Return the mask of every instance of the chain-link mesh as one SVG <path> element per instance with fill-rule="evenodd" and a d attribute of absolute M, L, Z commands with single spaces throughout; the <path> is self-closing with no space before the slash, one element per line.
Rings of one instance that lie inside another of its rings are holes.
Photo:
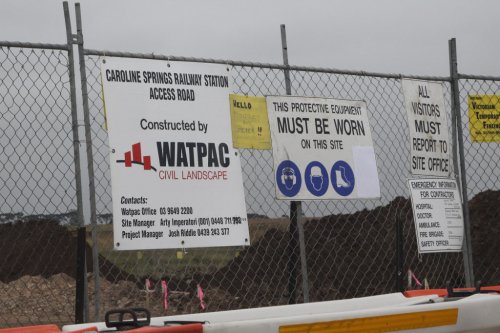
<path fill-rule="evenodd" d="M 461 254 L 436 254 L 418 256 L 413 219 L 408 193 L 407 178 L 413 178 L 410 172 L 407 117 L 399 79 L 393 79 L 324 73 L 294 72 L 292 76 L 293 94 L 299 95 L 361 100 L 366 100 L 376 157 L 381 190 L 380 200 L 356 200 L 314 201 L 306 203 L 306 216 L 321 216 L 320 221 L 312 221 L 306 224 L 305 233 L 309 275 L 312 300 L 323 300 L 365 296 L 398 291 L 396 273 L 397 223 L 401 225 L 403 240 L 403 254 L 402 270 L 413 270 L 420 279 L 426 279 L 431 287 L 444 287 L 447 281 L 452 281 L 456 285 L 463 284 L 463 264 Z M 451 134 L 450 107 L 450 85 L 445 83 L 444 88 L 449 131 Z"/>
<path fill-rule="evenodd" d="M 500 260 L 497 255 L 500 251 L 500 244 L 498 237 L 500 230 L 500 142 L 487 142 L 473 141 L 470 129 L 473 123 L 469 121 L 469 95 L 478 95 L 482 97 L 484 104 L 494 105 L 496 101 L 492 101 L 492 95 L 498 95 L 500 91 L 500 81 L 494 81 L 475 79 L 459 80 L 460 98 L 460 106 L 462 113 L 462 125 L 464 146 L 465 168 L 469 202 L 473 262 L 475 279 L 480 280 L 486 285 L 500 284 Z M 477 130 L 488 131 L 488 129 L 483 129 L 483 120 L 478 120 L 474 111 L 471 115 L 475 120 Z M 485 111 L 488 114 L 499 115 L 498 110 L 477 110 L 481 113 Z M 498 120 L 492 122 L 500 125 Z M 485 140 L 486 136 L 480 139 Z"/>
<path fill-rule="evenodd" d="M 464 267 L 462 253 L 441 253 L 418 255 L 413 219 L 406 181 L 412 177 L 409 168 L 408 126 L 400 79 L 365 75 L 342 74 L 334 71 L 290 70 L 292 95 L 364 100 L 367 105 L 381 188 L 381 198 L 374 200 L 325 200 L 302 202 L 299 229 L 289 222 L 297 217 L 289 202 L 275 200 L 272 153 L 265 150 L 241 150 L 242 171 L 252 246 L 246 247 L 227 247 L 181 250 L 113 251 L 111 191 L 108 141 L 103 108 L 99 56 L 85 56 L 96 189 L 98 258 L 92 258 L 91 240 L 86 250 L 88 272 L 92 270 L 92 260 L 99 260 L 100 276 L 100 311 L 118 307 L 142 306 L 151 309 L 153 315 L 201 312 L 196 294 L 198 285 L 203 288 L 209 311 L 265 306 L 305 301 L 305 286 L 311 302 L 365 296 L 398 291 L 406 270 L 411 269 L 420 280 L 426 280 L 430 287 L 444 287 L 449 280 L 455 287 L 464 285 Z M 1 211 L 0 254 L 0 326 L 50 322 L 68 323 L 74 320 L 76 252 L 72 226 L 76 220 L 75 194 L 67 51 L 0 48 L 0 149 Z M 478 80 L 460 81 L 466 163 L 471 217 L 475 277 L 491 284 L 499 282 L 498 261 L 495 257 L 499 194 L 498 143 L 473 143 L 468 133 L 467 98 L 468 94 L 495 94 L 499 82 Z M 240 64 L 231 67 L 235 93 L 249 95 L 285 95 L 285 88 L 283 69 Z M 94 275 L 88 273 L 89 318 L 93 319 L 95 302 Z M 451 87 L 443 82 L 449 130 L 451 134 Z M 160 280 L 166 280 L 169 290 L 169 309 L 164 311 Z M 302 231 L 304 247 L 301 254 L 297 237 Z M 152 282 L 152 290 L 146 291 L 146 278 Z"/>
<path fill-rule="evenodd" d="M 426 279 L 431 287 L 444 287 L 449 280 L 456 285 L 463 285 L 463 262 L 461 253 L 418 255 L 407 185 L 409 166 L 408 128 L 399 79 L 394 79 L 302 71 L 291 71 L 292 94 L 297 95 L 366 100 L 377 158 L 381 188 L 381 198 L 377 200 L 316 201 L 303 203 L 303 226 L 310 301 L 328 300 L 364 296 L 397 291 L 396 242 L 396 226 L 399 222 L 403 230 L 403 270 L 412 269 L 421 280 Z M 241 150 L 242 169 L 252 245 L 248 248 L 230 248 L 190 249 L 187 253 L 173 250 L 138 251 L 112 251 L 111 225 L 99 225 L 99 247 L 101 254 L 103 308 L 122 306 L 126 303 L 148 306 L 157 315 L 196 312 L 200 311 L 196 296 L 196 287 L 199 283 L 206 291 L 210 311 L 282 304 L 287 304 L 294 293 L 298 302 L 303 301 L 302 279 L 298 243 L 289 242 L 295 236 L 289 233 L 290 215 L 290 201 L 276 201 L 274 194 L 272 151 Z M 111 205 L 107 137 L 103 120 L 99 57 L 90 55 L 86 59 L 94 146 L 99 222 L 111 223 Z M 249 95 L 285 95 L 284 70 L 246 66 L 233 66 L 234 93 Z M 168 312 L 162 309 L 160 286 L 161 278 L 167 281 L 172 297 Z M 113 298 L 109 293 L 117 283 L 123 284 L 123 297 Z M 148 277 L 154 282 L 155 292 L 146 293 L 144 285 Z M 450 116 L 450 86 L 445 84 L 447 112 Z M 108 271 L 112 267 L 118 274 Z"/>
<path fill-rule="evenodd" d="M 67 51 L 0 47 L 0 327 L 36 323 L 67 322 L 73 318 L 75 297 L 74 273 L 76 262 L 76 246 L 73 240 L 72 227 L 76 221 L 76 197 Z"/>

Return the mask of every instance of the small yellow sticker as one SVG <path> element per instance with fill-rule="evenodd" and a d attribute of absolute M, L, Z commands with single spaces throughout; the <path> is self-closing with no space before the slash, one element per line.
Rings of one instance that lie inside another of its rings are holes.
<path fill-rule="evenodd" d="M 248 96 L 229 94 L 230 104 L 231 122 L 233 143 L 234 148 L 243 149 L 256 149 L 265 150 L 271 149 L 271 139 L 268 120 L 266 100 L 265 97 Z"/>
<path fill-rule="evenodd" d="M 471 137 L 474 142 L 500 142 L 500 95 L 469 95 L 468 102 L 468 112 L 470 127 L 470 131 Z"/>
<path fill-rule="evenodd" d="M 182 259 L 184 258 L 184 252 L 182 251 L 177 251 L 176 254 L 177 259 L 181 260 Z"/>

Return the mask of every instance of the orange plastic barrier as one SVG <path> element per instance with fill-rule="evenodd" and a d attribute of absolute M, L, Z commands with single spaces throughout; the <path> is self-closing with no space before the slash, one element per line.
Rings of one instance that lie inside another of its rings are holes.
<path fill-rule="evenodd" d="M 413 290 L 405 291 L 404 294 L 405 297 L 414 297 L 421 296 L 434 295 L 438 295 L 439 297 L 443 297 L 447 296 L 447 290 L 445 289 L 423 289 L 419 290 Z"/>
<path fill-rule="evenodd" d="M 185 325 L 176 326 L 156 327 L 144 327 L 136 329 L 125 331 L 132 333 L 203 333 L 203 324 L 187 324 Z M 60 333 L 62 332 L 56 325 L 47 325 L 33 326 L 12 328 L 0 329 L 0 333 Z M 71 333 L 81 333 L 97 331 L 97 327 L 89 327 L 84 329 L 79 330 L 71 331 Z"/>
<path fill-rule="evenodd" d="M 448 294 L 447 289 L 422 289 L 420 290 L 415 290 L 405 291 L 404 293 L 405 297 L 412 297 L 432 295 L 437 295 L 440 297 L 444 297 L 448 296 Z M 500 286 L 490 286 L 488 287 L 481 287 L 481 292 L 487 291 L 496 292 L 500 293 Z M 453 290 L 456 292 L 464 292 L 462 291 L 472 292 L 476 290 L 476 288 L 454 288 Z"/>
<path fill-rule="evenodd" d="M 0 333 L 59 333 L 61 332 L 59 328 L 55 325 L 51 324 L 50 325 L 30 326 L 26 327 L 8 328 L 4 329 L 0 329 Z"/>
<path fill-rule="evenodd" d="M 47 325 L 32 326 L 12 328 L 0 329 L 0 333 L 61 333 L 62 331 L 56 325 L 51 324 Z M 71 331 L 71 333 L 83 333 L 88 332 L 97 331 L 97 327 L 91 327 L 79 330 Z"/>
<path fill-rule="evenodd" d="M 80 333 L 91 332 L 98 331 L 98 328 L 93 326 L 94 327 L 90 327 L 83 329 L 71 331 L 70 333 Z"/>

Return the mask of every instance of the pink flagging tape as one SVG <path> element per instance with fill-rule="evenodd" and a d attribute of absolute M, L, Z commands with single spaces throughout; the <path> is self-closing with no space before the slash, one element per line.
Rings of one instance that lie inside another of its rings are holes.
<path fill-rule="evenodd" d="M 411 272 L 411 277 L 413 278 L 415 282 L 418 286 L 422 286 L 422 283 L 418 280 L 413 271 L 409 270 L 410 274 Z"/>
<path fill-rule="evenodd" d="M 162 280 L 161 283 L 162 287 L 163 299 L 163 305 L 165 312 L 168 308 L 168 286 L 166 280 Z"/>
<path fill-rule="evenodd" d="M 202 310 L 205 310 L 207 306 L 205 302 L 204 301 L 204 293 L 200 285 L 198 283 L 197 288 L 197 294 L 200 301 L 200 306 Z"/>

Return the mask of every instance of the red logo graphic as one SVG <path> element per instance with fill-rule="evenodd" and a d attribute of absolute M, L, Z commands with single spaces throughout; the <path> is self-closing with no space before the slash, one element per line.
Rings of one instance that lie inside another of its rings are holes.
<path fill-rule="evenodd" d="M 151 156 L 142 156 L 141 147 L 141 143 L 137 143 L 132 145 L 132 151 L 128 151 L 124 153 L 124 159 L 115 161 L 118 163 L 124 163 L 126 167 L 130 167 L 134 164 L 143 165 L 144 170 L 151 170 L 156 171 L 155 167 L 151 166 Z"/>

